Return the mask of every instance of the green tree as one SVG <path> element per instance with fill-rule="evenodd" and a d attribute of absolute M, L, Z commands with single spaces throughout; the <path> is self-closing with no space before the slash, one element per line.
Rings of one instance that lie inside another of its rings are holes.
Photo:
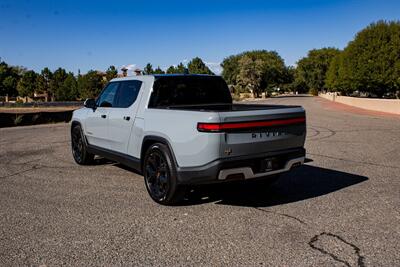
<path fill-rule="evenodd" d="M 149 63 L 148 62 L 144 69 L 144 74 L 147 75 L 153 74 L 154 72 L 152 65 Z"/>
<path fill-rule="evenodd" d="M 24 97 L 33 97 L 33 95 L 36 89 L 37 89 L 36 84 L 37 74 L 33 71 L 32 70 L 24 73 L 18 83 L 17 88 L 19 96 Z"/>
<path fill-rule="evenodd" d="M 57 92 L 57 100 L 64 101 L 69 101 L 76 100 L 78 97 L 78 90 L 77 81 L 73 73 L 69 72 L 66 77 L 61 86 Z"/>
<path fill-rule="evenodd" d="M 345 95 L 350 94 L 351 90 L 350 91 L 351 86 L 345 81 L 348 79 L 343 79 L 347 75 L 344 70 L 346 69 L 343 66 L 343 51 L 333 58 L 326 74 L 326 79 L 325 84 L 328 90 L 331 91 L 335 91 L 340 92 Z"/>
<path fill-rule="evenodd" d="M 101 91 L 103 87 L 102 76 L 97 73 L 99 72 L 92 70 L 89 71 L 89 72 L 84 75 L 81 75 L 78 79 L 78 87 L 80 96 L 82 99 L 89 98 L 94 98 L 98 96 Z"/>
<path fill-rule="evenodd" d="M 40 93 L 44 93 L 49 94 L 50 90 L 50 86 L 52 79 L 53 74 L 50 70 L 49 68 L 45 67 L 41 72 L 41 74 L 37 76 L 37 92 Z"/>
<path fill-rule="evenodd" d="M 339 50 L 335 48 L 324 48 L 320 49 L 314 49 L 309 51 L 307 56 L 299 60 L 297 64 L 296 73 L 296 84 L 305 84 L 308 90 L 315 89 L 319 91 L 326 89 L 325 83 L 327 72 L 332 60 L 339 54 Z"/>
<path fill-rule="evenodd" d="M 156 74 L 165 74 L 165 72 L 158 66 L 154 71 L 153 73 Z"/>
<path fill-rule="evenodd" d="M 260 59 L 252 59 L 250 56 L 244 55 L 238 62 L 240 69 L 239 73 L 236 78 L 237 84 L 243 91 L 250 90 L 256 98 L 261 96 L 261 84 L 263 77 L 263 61 Z"/>
<path fill-rule="evenodd" d="M 4 95 L 14 96 L 18 95 L 17 86 L 18 81 L 25 70 L 19 67 L 10 66 L 6 63 L 4 62 L 0 62 L 0 96 L 6 96 Z"/>
<path fill-rule="evenodd" d="M 205 74 L 214 75 L 214 74 L 199 57 L 194 57 L 188 64 L 188 69 L 189 73 L 194 74 Z M 182 62 L 180 65 L 184 66 L 183 65 Z M 178 66 L 179 68 L 179 65 Z"/>
<path fill-rule="evenodd" d="M 187 70 L 183 63 L 179 63 L 176 68 L 178 74 L 179 73 L 186 73 Z"/>
<path fill-rule="evenodd" d="M 400 90 L 400 22 L 396 21 L 389 22 L 383 21 L 371 24 L 357 34 L 354 40 L 349 43 L 335 63 L 331 65 L 332 69 L 329 70 L 330 75 L 327 79 L 327 84 L 330 90 L 337 90 L 342 92 L 348 94 L 356 90 L 372 93 L 381 96 L 386 93 L 394 93 Z"/>
<path fill-rule="evenodd" d="M 276 51 L 256 50 L 253 51 L 249 51 L 236 55 L 230 56 L 224 59 L 221 65 L 223 69 L 222 75 L 227 82 L 231 85 L 237 85 L 238 81 L 237 78 L 240 71 L 241 66 L 240 61 L 244 56 L 250 57 L 253 61 L 258 60 L 262 60 L 262 79 L 259 87 L 263 90 L 270 90 L 273 88 L 280 87 L 281 85 L 286 83 L 287 79 L 288 72 L 283 60 Z"/>
<path fill-rule="evenodd" d="M 7 63 L 1 61 L 0 64 L 0 96 L 4 96 L 7 95 L 8 91 L 7 93 L 8 90 L 6 90 L 4 85 L 3 83 L 5 79 L 9 76 L 9 67 Z"/>
<path fill-rule="evenodd" d="M 236 79 L 238 74 L 239 74 L 240 69 L 239 68 L 239 63 L 238 63 L 241 57 L 243 57 L 245 53 L 244 53 L 236 55 L 232 55 L 224 59 L 221 65 L 223 69 L 222 74 L 222 76 L 229 85 L 236 85 L 237 83 Z"/>
<path fill-rule="evenodd" d="M 153 74 L 165 74 L 165 70 L 164 72 L 160 67 L 159 65 L 154 71 Z"/>
<path fill-rule="evenodd" d="M 289 66 L 285 68 L 283 79 L 283 83 L 281 84 L 280 85 L 281 92 L 292 92 L 296 91 L 295 82 L 294 83 L 295 79 L 296 70 L 293 66 Z"/>
<path fill-rule="evenodd" d="M 114 78 L 116 78 L 118 73 L 118 72 L 115 66 L 111 65 L 111 67 L 110 65 L 106 72 L 106 78 L 107 82 L 108 82 Z"/>
<path fill-rule="evenodd" d="M 6 95 L 13 96 L 17 95 L 17 91 L 18 77 L 12 76 L 8 76 L 3 80 L 2 85 L 4 91 L 2 92 L 4 93 L 0 93 L 0 95 Z"/>
<path fill-rule="evenodd" d="M 166 71 L 167 74 L 174 74 L 179 73 L 178 69 L 174 66 L 172 64 Z"/>
<path fill-rule="evenodd" d="M 50 81 L 49 89 L 51 100 L 52 101 L 58 100 L 59 96 L 60 97 L 62 98 L 63 94 L 61 91 L 62 90 L 62 86 L 64 82 L 67 77 L 67 73 L 65 69 L 61 68 L 59 68 L 53 73 L 52 78 Z"/>

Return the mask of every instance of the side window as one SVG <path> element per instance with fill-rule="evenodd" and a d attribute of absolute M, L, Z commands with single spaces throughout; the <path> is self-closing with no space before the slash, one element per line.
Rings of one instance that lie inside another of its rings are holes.
<path fill-rule="evenodd" d="M 126 81 L 120 82 L 120 86 L 119 87 L 117 100 L 114 106 L 115 107 L 122 108 L 126 108 L 132 105 L 135 101 L 136 100 L 142 84 L 142 82 L 137 80 L 129 80 L 131 81 Z"/>
<path fill-rule="evenodd" d="M 98 107 L 114 107 L 115 105 L 116 96 L 118 87 L 119 84 L 115 82 L 111 82 L 113 83 L 109 83 L 98 98 L 96 102 Z"/>

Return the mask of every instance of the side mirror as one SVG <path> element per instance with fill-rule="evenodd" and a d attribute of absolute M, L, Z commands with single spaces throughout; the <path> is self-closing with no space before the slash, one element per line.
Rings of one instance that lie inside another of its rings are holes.
<path fill-rule="evenodd" d="M 95 99 L 93 99 L 89 98 L 85 100 L 84 103 L 84 107 L 94 109 L 96 108 L 96 103 Z"/>

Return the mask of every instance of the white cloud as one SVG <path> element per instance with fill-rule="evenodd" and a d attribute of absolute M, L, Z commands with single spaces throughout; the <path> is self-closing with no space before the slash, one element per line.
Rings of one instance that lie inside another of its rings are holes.
<path fill-rule="evenodd" d="M 220 75 L 222 72 L 222 65 L 221 67 L 220 63 L 214 62 L 205 62 L 206 66 L 213 72 L 217 75 Z"/>
<path fill-rule="evenodd" d="M 134 70 L 136 68 L 136 64 L 130 64 L 126 65 L 122 65 L 120 68 L 120 69 L 124 68 L 128 69 L 128 71 Z"/>
<path fill-rule="evenodd" d="M 125 68 L 127 69 L 127 75 L 129 76 L 134 75 L 134 70 L 138 68 L 139 67 L 135 64 L 126 64 L 128 65 L 123 65 L 119 67 L 118 71 L 120 72 L 118 73 L 122 73 L 122 69 Z"/>

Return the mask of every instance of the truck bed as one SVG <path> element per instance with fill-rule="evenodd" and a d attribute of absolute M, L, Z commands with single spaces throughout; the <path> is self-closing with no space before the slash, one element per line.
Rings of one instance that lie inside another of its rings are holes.
<path fill-rule="evenodd" d="M 278 109 L 295 108 L 301 106 L 297 106 L 291 105 L 293 106 L 283 105 L 276 105 L 254 104 L 240 104 L 234 103 L 232 104 L 220 104 L 198 105 L 182 105 L 163 107 L 169 109 L 194 111 L 213 112 L 219 112 L 240 111 L 244 111 L 265 110 L 273 110 Z"/>

